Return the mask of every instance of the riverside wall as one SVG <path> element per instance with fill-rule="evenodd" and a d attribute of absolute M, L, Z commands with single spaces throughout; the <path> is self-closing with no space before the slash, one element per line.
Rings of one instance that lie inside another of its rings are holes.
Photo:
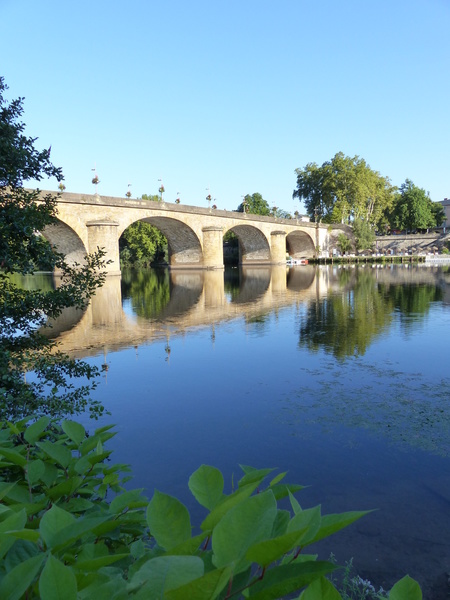
<path fill-rule="evenodd" d="M 416 234 L 394 234 L 376 237 L 373 246 L 373 252 L 397 255 L 408 253 L 419 254 L 437 253 L 442 251 L 443 248 L 450 244 L 450 232 L 434 233 Z M 339 234 L 343 233 L 353 241 L 354 239 L 352 228 L 344 225 L 345 226 L 334 226 L 329 236 L 329 245 L 331 250 L 334 248 L 339 249 L 337 244 Z"/>

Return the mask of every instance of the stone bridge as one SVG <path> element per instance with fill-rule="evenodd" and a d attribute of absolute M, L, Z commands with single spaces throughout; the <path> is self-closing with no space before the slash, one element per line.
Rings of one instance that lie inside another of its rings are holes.
<path fill-rule="evenodd" d="M 60 252 L 64 253 L 69 263 L 81 262 L 87 253 L 103 247 L 106 252 L 106 259 L 111 261 L 107 268 L 109 274 L 120 274 L 119 249 L 119 238 L 128 226 L 137 221 L 145 221 L 158 228 L 168 239 L 169 265 L 170 269 L 223 269 L 223 235 L 230 230 L 238 237 L 240 264 L 246 266 L 286 264 L 286 252 L 295 259 L 315 257 L 317 248 L 325 249 L 328 242 L 327 227 L 320 224 L 220 210 L 211 209 L 160 202 L 68 193 L 63 193 L 58 200 L 58 224 L 47 227 L 42 233 Z"/>

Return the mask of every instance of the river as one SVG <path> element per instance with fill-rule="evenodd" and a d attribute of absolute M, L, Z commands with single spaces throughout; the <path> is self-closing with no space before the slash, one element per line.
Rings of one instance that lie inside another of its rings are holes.
<path fill-rule="evenodd" d="M 143 487 L 150 497 L 156 488 L 179 497 L 191 509 L 194 524 L 201 519 L 186 485 L 190 474 L 203 462 L 221 468 L 230 489 L 232 476 L 240 476 L 239 464 L 288 470 L 288 481 L 308 486 L 296 495 L 303 508 L 322 503 L 322 513 L 369 509 L 378 509 L 314 549 L 326 560 L 332 551 L 341 565 L 352 556 L 357 574 L 386 589 L 406 573 L 418 580 L 429 600 L 446 598 L 450 556 L 450 382 L 448 364 L 450 321 L 450 269 L 409 265 L 330 267 L 305 267 L 193 272 L 159 271 L 123 272 L 122 279 L 111 277 L 85 313 L 69 312 L 54 328 L 64 351 L 104 368 L 95 396 L 110 411 L 99 423 L 116 423 L 117 435 L 111 443 L 114 460 L 132 465 L 134 487 Z M 85 419 L 89 428 L 97 426 Z"/>

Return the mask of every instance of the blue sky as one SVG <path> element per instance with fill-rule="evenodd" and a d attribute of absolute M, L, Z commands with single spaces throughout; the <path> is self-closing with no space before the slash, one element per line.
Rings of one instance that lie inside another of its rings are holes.
<path fill-rule="evenodd" d="M 179 192 L 182 204 L 206 206 L 207 187 L 219 208 L 235 209 L 245 194 L 259 192 L 272 205 L 291 211 L 300 207 L 291 199 L 296 183 L 295 169 L 312 162 L 321 164 L 339 152 L 363 157 L 373 168 L 399 186 L 407 178 L 430 193 L 432 201 L 450 197 L 450 0 L 315 0 L 208 0 L 122 1 L 0 0 L 2 32 L 0 39 L 0 72 L 9 86 L 8 99 L 24 95 L 27 133 L 38 137 L 37 147 L 52 146 L 52 161 L 63 168 L 67 192 L 94 193 L 91 168 L 97 167 L 100 195 L 124 196 L 130 182 L 133 197 L 157 192 L 161 178 L 165 187 L 165 201 L 173 201 Z M 56 189 L 55 182 L 40 186 Z"/>

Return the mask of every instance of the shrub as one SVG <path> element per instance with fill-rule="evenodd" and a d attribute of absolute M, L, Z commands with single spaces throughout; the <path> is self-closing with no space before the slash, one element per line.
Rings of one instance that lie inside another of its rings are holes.
<path fill-rule="evenodd" d="M 67 420 L 60 425 L 52 423 L 46 416 L 30 424 L 28 420 L 4 424 L 0 431 L 0 597 L 4 599 L 39 598 L 46 600 L 152 598 L 213 600 L 244 596 L 252 599 L 278 598 L 304 588 L 301 599 L 342 598 L 326 576 L 337 568 L 332 562 L 317 560 L 317 556 L 303 553 L 304 548 L 345 527 L 367 513 L 362 511 L 322 516 L 320 508 L 302 509 L 293 494 L 303 486 L 283 484 L 285 473 L 274 476 L 263 489 L 263 482 L 273 470 L 242 466 L 243 476 L 231 493 L 225 495 L 223 474 L 216 468 L 203 465 L 189 478 L 189 488 L 195 498 L 208 512 L 197 535 L 192 535 L 189 511 L 178 499 L 156 490 L 149 503 L 140 489 L 124 490 L 126 466 L 109 464 L 105 444 L 114 434 L 111 426 L 101 427 L 88 436 L 80 423 Z M 421 598 L 419 585 L 407 576 L 391 590 L 390 600 Z M 278 508 L 278 500 L 288 497 L 292 511 Z M 114 498 L 105 499 L 112 491 Z"/>

